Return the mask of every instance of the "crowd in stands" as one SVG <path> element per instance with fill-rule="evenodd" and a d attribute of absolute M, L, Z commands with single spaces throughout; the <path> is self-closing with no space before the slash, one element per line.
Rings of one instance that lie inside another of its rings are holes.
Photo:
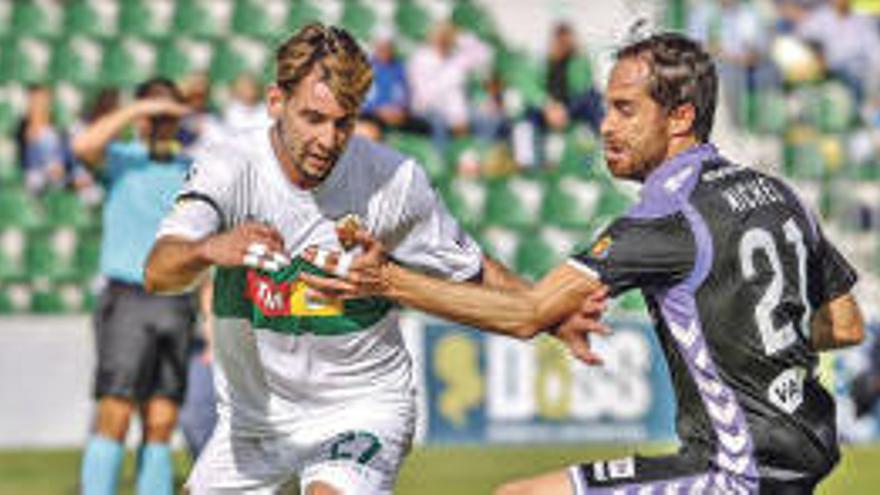
<path fill-rule="evenodd" d="M 417 2 L 399 1 L 391 24 L 379 23 L 361 1 L 347 0 L 339 19 L 371 49 L 374 78 L 356 132 L 384 140 L 419 159 L 462 222 L 492 246 L 491 226 L 540 229 L 548 222 L 565 230 L 584 229 L 586 224 L 560 207 L 547 191 L 559 196 L 568 191 L 584 205 L 611 206 L 608 215 L 619 212 L 626 202 L 588 183 L 602 174 L 599 134 L 604 110 L 594 48 L 585 45 L 573 26 L 562 21 L 551 29 L 545 53 L 529 53 L 505 43 L 493 21 L 476 1 L 460 1 L 443 21 L 427 15 Z M 722 81 L 722 99 L 736 128 L 744 133 L 777 138 L 784 147 L 782 172 L 794 178 L 825 180 L 833 172 L 860 179 L 880 179 L 880 7 L 870 0 L 681 0 L 686 16 L 677 28 L 704 42 L 716 57 Z M 215 38 L 210 23 L 175 21 L 189 42 L 166 43 L 156 56 L 154 70 L 178 79 L 191 112 L 184 120 L 178 137 L 185 153 L 196 156 L 205 143 L 240 129 L 268 122 L 261 92 L 272 71 L 242 63 L 230 55 L 237 49 L 247 57 L 262 61 L 273 40 L 289 30 L 256 11 L 239 12 L 240 0 L 229 24 L 239 33 L 235 39 Z M 68 143 L 86 125 L 128 100 L 139 62 L 127 73 L 96 80 L 84 86 L 86 98 L 79 118 L 56 120 L 59 90 L 52 78 L 28 81 L 27 103 L 15 114 L 14 136 L 21 185 L 37 198 L 64 189 L 74 191 L 84 204 L 97 207 L 102 199 L 102 179 L 74 161 Z M 473 191 L 456 179 L 511 177 L 553 176 L 499 191 L 495 186 Z M 215 42 L 208 68 L 181 73 L 173 63 L 181 48 L 191 47 L 190 61 Z M 298 2 L 290 8 L 285 21 L 300 24 L 323 13 L 316 3 Z M 138 24 L 129 10 L 139 2 L 123 2 L 119 15 L 131 31 L 149 40 L 150 26 Z M 139 50 L 137 42 L 106 46 L 100 72 L 117 63 L 117 48 Z M 877 226 L 879 207 L 871 204 L 855 213 L 862 228 Z M 53 63 L 65 78 L 77 79 L 76 67 Z M 522 203 L 530 218 L 520 222 L 516 207 L 504 201 Z M 78 49 L 84 42 L 78 38 L 64 49 Z M 492 217 L 496 202 L 502 219 Z M 507 247 L 515 259 L 517 249 Z"/>

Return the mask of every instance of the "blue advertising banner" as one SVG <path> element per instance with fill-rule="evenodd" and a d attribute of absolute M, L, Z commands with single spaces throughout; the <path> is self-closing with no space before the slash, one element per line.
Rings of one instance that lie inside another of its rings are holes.
<path fill-rule="evenodd" d="M 590 367 L 571 357 L 569 351 L 552 337 L 541 337 L 527 342 L 486 334 L 455 324 L 434 320 L 424 326 L 422 353 L 427 412 L 425 441 L 439 443 L 507 443 L 610 442 L 614 441 L 635 442 L 673 439 L 674 398 L 665 364 L 649 323 L 645 321 L 611 321 L 612 335 L 594 339 L 593 345 L 606 361 L 602 367 Z"/>

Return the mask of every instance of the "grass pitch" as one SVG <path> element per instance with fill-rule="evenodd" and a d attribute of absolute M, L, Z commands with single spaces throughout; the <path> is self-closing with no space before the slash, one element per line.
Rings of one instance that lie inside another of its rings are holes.
<path fill-rule="evenodd" d="M 473 495 L 490 494 L 494 487 L 507 480 L 533 475 L 585 460 L 619 457 L 633 453 L 632 449 L 624 446 L 604 447 L 551 446 L 535 447 L 432 447 L 416 448 L 404 465 L 395 494 L 400 495 Z M 77 495 L 77 478 L 80 452 L 73 450 L 49 451 L 0 451 L 0 495 Z M 865 495 L 876 494 L 880 485 L 880 445 L 845 448 L 842 462 L 818 490 L 818 495 Z M 121 495 L 131 495 L 134 475 L 133 459 L 130 455 L 124 468 Z M 176 470 L 181 482 L 189 468 L 189 462 L 185 454 L 179 452 L 176 456 Z M 663 448 L 653 447 L 639 450 L 647 454 L 662 452 Z"/>

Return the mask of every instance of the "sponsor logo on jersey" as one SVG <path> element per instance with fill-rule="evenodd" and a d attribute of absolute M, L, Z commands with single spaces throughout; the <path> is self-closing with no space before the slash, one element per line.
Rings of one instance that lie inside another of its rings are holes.
<path fill-rule="evenodd" d="M 261 276 L 252 270 L 248 270 L 247 275 L 247 298 L 255 304 L 264 315 L 269 316 L 282 316 L 290 314 L 291 304 L 290 305 L 291 285 L 289 282 L 276 282 L 267 276 Z"/>
<path fill-rule="evenodd" d="M 247 298 L 254 303 L 263 315 L 272 317 L 283 316 L 338 316 L 343 314 L 343 302 L 339 300 L 318 299 L 310 296 L 307 286 L 302 282 L 294 281 L 277 282 L 267 275 L 261 275 L 253 270 L 248 270 L 247 277 Z"/>
<path fill-rule="evenodd" d="M 592 257 L 599 259 L 605 259 L 609 255 L 610 249 L 613 243 L 613 238 L 609 235 L 605 235 L 596 241 L 591 248 L 590 252 Z"/>
<path fill-rule="evenodd" d="M 363 229 L 363 223 L 359 215 L 355 213 L 349 213 L 340 218 L 336 222 L 335 227 L 338 239 L 340 243 L 345 250 L 352 250 L 356 245 L 356 235 L 359 230 Z"/>

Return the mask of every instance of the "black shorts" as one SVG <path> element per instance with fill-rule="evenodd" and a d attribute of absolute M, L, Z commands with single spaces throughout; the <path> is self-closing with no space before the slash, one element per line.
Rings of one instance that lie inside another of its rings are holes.
<path fill-rule="evenodd" d="M 672 493 L 716 495 L 754 494 L 767 495 L 811 495 L 820 478 L 803 478 L 797 481 L 784 481 L 763 479 L 755 486 L 728 472 L 720 470 L 704 457 L 681 452 L 675 455 L 652 457 L 635 456 L 572 466 L 569 472 L 575 488 L 575 495 L 611 494 Z"/>
<path fill-rule="evenodd" d="M 114 396 L 141 402 L 149 398 L 159 396 L 168 398 L 180 403 L 185 393 L 189 351 L 193 338 L 193 330 L 196 314 L 193 298 L 189 295 L 161 296 L 146 293 L 141 286 L 111 281 L 101 295 L 96 311 L 94 321 L 97 355 L 97 370 L 95 382 L 95 397 L 100 398 L 106 396 Z"/>

